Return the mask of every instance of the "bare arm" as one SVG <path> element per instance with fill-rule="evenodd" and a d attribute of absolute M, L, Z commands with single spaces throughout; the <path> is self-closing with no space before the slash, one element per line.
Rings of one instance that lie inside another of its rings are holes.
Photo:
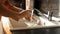
<path fill-rule="evenodd" d="M 7 2 L 4 3 L 3 1 L 2 4 L 0 6 L 0 15 L 7 16 L 5 17 L 10 17 L 16 20 L 18 20 L 26 16 L 29 16 L 31 12 L 30 10 L 26 10 L 26 11 L 20 14 L 18 13 L 21 12 L 23 9 L 22 10 L 14 8 L 13 6 L 9 5 L 9 3 Z"/>

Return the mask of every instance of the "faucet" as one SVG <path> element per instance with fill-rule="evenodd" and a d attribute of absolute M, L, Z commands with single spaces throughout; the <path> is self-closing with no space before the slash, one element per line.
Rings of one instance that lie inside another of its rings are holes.
<path fill-rule="evenodd" d="M 36 10 L 40 16 L 47 18 L 49 21 L 52 21 L 53 11 L 48 11 L 48 17 L 47 17 L 39 10 L 35 8 L 33 9 Z"/>
<path fill-rule="evenodd" d="M 48 11 L 48 20 L 52 21 L 53 11 Z"/>

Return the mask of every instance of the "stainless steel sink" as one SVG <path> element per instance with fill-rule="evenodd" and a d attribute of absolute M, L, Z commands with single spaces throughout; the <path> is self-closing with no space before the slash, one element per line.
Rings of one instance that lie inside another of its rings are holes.
<path fill-rule="evenodd" d="M 37 21 L 32 23 L 32 22 L 29 23 L 22 19 L 18 21 L 15 20 L 11 18 L 5 17 L 7 18 L 4 17 L 2 21 L 3 23 L 4 21 L 3 25 L 7 26 L 9 26 L 11 23 L 11 27 L 14 29 L 27 29 L 34 28 L 38 28 L 47 27 L 45 26 L 49 27 L 54 26 L 52 27 L 59 26 L 60 26 L 60 22 L 58 22 L 60 19 L 60 18 L 52 17 L 53 20 L 56 20 L 54 21 L 49 21 L 47 17 L 47 15 L 43 16 L 39 16 L 39 18 L 36 17 L 36 19 L 39 19 Z M 6 21 L 6 19 L 7 19 L 7 20 Z M 9 22 L 9 20 L 10 20 L 10 21 Z M 40 21 L 40 22 L 39 23 L 39 21 Z M 6 25 L 6 24 L 7 24 L 8 25 Z"/>
<path fill-rule="evenodd" d="M 10 18 L 10 22 L 13 28 L 17 28 L 24 27 L 34 27 L 38 25 L 42 25 L 41 24 L 40 18 L 35 17 L 35 19 L 38 19 L 36 21 L 30 22 L 26 21 L 24 18 L 19 20 L 20 21 L 15 21 L 15 20 Z"/>

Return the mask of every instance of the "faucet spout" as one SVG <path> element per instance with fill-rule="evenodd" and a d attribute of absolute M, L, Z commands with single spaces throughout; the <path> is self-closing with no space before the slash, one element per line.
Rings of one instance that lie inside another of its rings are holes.
<path fill-rule="evenodd" d="M 53 11 L 48 11 L 48 20 L 52 21 Z"/>

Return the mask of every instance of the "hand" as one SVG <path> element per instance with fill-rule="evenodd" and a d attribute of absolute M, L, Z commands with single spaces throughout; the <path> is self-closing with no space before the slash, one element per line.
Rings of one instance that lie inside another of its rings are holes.
<path fill-rule="evenodd" d="M 0 14 L 4 16 L 10 17 L 16 20 L 18 20 L 24 17 L 28 18 L 29 17 L 31 16 L 31 12 L 33 11 L 30 10 L 25 10 L 23 13 L 19 14 L 19 12 L 23 11 L 21 10 L 11 6 L 10 6 L 7 2 L 5 6 L 4 2 L 7 0 L 1 1 L 3 0 L 0 0 L 3 4 L 3 7 L 1 4 L 0 10 Z"/>
<path fill-rule="evenodd" d="M 18 18 L 20 19 L 24 17 L 28 18 L 29 20 L 28 16 L 29 18 L 31 16 L 31 12 L 33 11 L 30 10 L 26 10 L 22 13 L 18 15 L 20 16 Z"/>

